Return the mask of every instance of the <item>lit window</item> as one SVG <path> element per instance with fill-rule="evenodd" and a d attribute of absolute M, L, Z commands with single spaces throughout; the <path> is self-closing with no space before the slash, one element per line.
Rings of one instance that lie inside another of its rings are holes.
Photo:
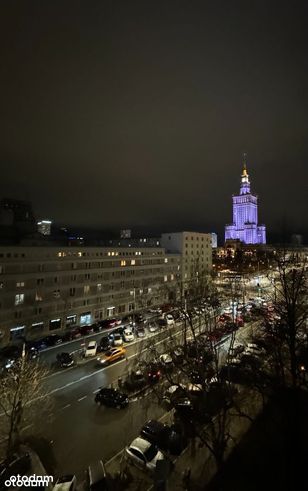
<path fill-rule="evenodd" d="M 168 280 L 168 279 L 167 275 L 164 275 L 164 281 L 167 282 Z"/>
<path fill-rule="evenodd" d="M 113 252 L 111 252 L 111 255 L 114 256 L 116 254 Z"/>
<path fill-rule="evenodd" d="M 111 254 L 111 252 L 108 252 L 108 256 L 112 255 Z"/>
<path fill-rule="evenodd" d="M 175 275 L 171 274 L 171 280 L 174 280 L 174 276 Z"/>
<path fill-rule="evenodd" d="M 82 252 L 78 252 L 78 256 L 81 257 L 82 257 Z"/>
<path fill-rule="evenodd" d="M 36 301 L 42 301 L 43 299 L 42 295 L 37 292 L 36 291 L 35 300 Z"/>
<path fill-rule="evenodd" d="M 164 261 L 166 263 L 168 263 L 168 258 L 165 258 Z"/>
<path fill-rule="evenodd" d="M 97 291 L 101 291 L 102 289 L 102 284 L 100 283 L 98 284 L 97 285 Z"/>
<path fill-rule="evenodd" d="M 125 266 L 126 265 L 126 261 L 125 260 L 121 260 L 121 264 L 120 262 L 121 266 Z"/>
<path fill-rule="evenodd" d="M 86 294 L 90 292 L 90 286 L 88 285 L 84 285 L 84 294 Z"/>
<path fill-rule="evenodd" d="M 130 296 L 131 294 L 133 296 L 134 294 L 134 290 L 131 290 L 130 292 Z"/>
<path fill-rule="evenodd" d="M 15 306 L 18 305 L 20 305 L 24 303 L 24 294 L 16 294 L 15 297 Z"/>
<path fill-rule="evenodd" d="M 131 261 L 131 265 L 135 265 L 135 260 L 133 258 Z"/>
<path fill-rule="evenodd" d="M 16 285 L 16 287 L 24 287 L 25 283 L 23 282 L 17 282 Z"/>

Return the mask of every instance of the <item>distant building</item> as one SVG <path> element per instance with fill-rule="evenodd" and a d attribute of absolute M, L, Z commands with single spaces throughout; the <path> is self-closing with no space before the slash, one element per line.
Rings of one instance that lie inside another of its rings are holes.
<path fill-rule="evenodd" d="M 13 227 L 17 230 L 22 233 L 31 233 L 35 232 L 35 220 L 32 208 L 31 202 L 19 200 L 5 198 L 0 201 L 0 226 L 6 226 Z"/>
<path fill-rule="evenodd" d="M 246 167 L 246 163 L 244 162 L 241 178 L 240 195 L 233 195 L 233 223 L 225 226 L 225 241 L 230 239 L 234 240 L 238 239 L 245 244 L 266 244 L 266 229 L 264 225 L 258 225 L 258 197 L 251 193 L 249 177 Z"/>
<path fill-rule="evenodd" d="M 303 236 L 300 234 L 293 234 L 291 238 L 291 241 L 292 245 L 297 246 L 302 246 L 303 242 Z"/>
<path fill-rule="evenodd" d="M 37 221 L 38 232 L 43 235 L 50 235 L 51 233 L 51 226 L 52 222 L 49 220 L 42 220 L 38 222 Z"/>
<path fill-rule="evenodd" d="M 131 229 L 123 229 L 121 230 L 120 231 L 120 238 L 123 239 L 130 239 L 131 237 Z"/>
<path fill-rule="evenodd" d="M 190 281 L 199 277 L 209 274 L 212 270 L 212 236 L 210 233 L 186 232 L 180 232 L 178 233 L 170 233 L 162 234 L 161 239 L 161 246 L 164 247 L 167 253 L 177 254 L 181 254 L 181 273 L 182 291 L 185 291 Z"/>
<path fill-rule="evenodd" d="M 217 248 L 217 234 L 215 233 L 211 233 L 212 239 L 212 248 Z"/>

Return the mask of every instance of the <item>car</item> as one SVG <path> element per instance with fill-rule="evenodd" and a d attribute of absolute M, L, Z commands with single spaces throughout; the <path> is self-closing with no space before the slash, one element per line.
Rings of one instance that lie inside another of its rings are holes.
<path fill-rule="evenodd" d="M 66 475 L 59 477 L 54 487 L 53 486 L 53 491 L 75 491 L 77 488 L 77 483 L 76 476 L 74 475 Z"/>
<path fill-rule="evenodd" d="M 110 349 L 111 348 L 111 344 L 110 340 L 108 336 L 103 336 L 105 337 L 102 337 L 99 343 L 99 345 L 97 351 L 100 352 L 106 351 Z"/>
<path fill-rule="evenodd" d="M 56 356 L 58 362 L 62 368 L 66 368 L 70 367 L 74 365 L 74 359 L 72 355 L 70 353 L 66 352 L 64 352 L 57 354 L 57 358 Z"/>
<path fill-rule="evenodd" d="M 88 467 L 86 475 L 86 486 L 89 491 L 106 491 L 111 489 L 108 483 L 108 479 L 106 471 L 105 466 L 102 460 L 100 460 L 93 463 Z"/>
<path fill-rule="evenodd" d="M 153 308 L 149 308 L 149 312 L 155 314 L 160 314 L 162 313 L 162 309 L 158 307 L 151 307 Z"/>
<path fill-rule="evenodd" d="M 239 345 L 234 345 L 233 347 L 229 349 L 229 352 L 230 356 L 235 357 L 244 352 L 245 348 L 245 346 L 241 344 L 237 344 Z"/>
<path fill-rule="evenodd" d="M 139 325 L 136 329 L 137 338 L 138 337 L 142 338 L 145 337 L 145 333 L 146 335 L 144 327 L 140 326 Z"/>
<path fill-rule="evenodd" d="M 121 346 L 121 347 L 116 348 L 112 348 L 109 350 L 105 352 L 98 355 L 97 360 L 100 364 L 105 365 L 107 365 L 116 361 L 118 361 L 125 358 L 126 354 L 126 352 L 125 348 Z"/>
<path fill-rule="evenodd" d="M 132 316 L 128 315 L 129 316 L 126 316 L 122 318 L 122 322 L 124 325 L 133 327 L 135 324 L 134 320 Z"/>
<path fill-rule="evenodd" d="M 173 360 L 171 355 L 167 353 L 165 353 L 159 356 L 159 360 L 161 367 L 165 370 L 169 370 L 173 368 Z"/>
<path fill-rule="evenodd" d="M 17 454 L 13 454 L 11 458 L 4 461 L 0 464 L 0 489 L 7 489 L 4 481 L 9 480 L 12 475 L 16 476 L 17 474 L 23 475 L 27 474 L 31 468 L 31 459 L 30 454 L 26 453 L 22 455 Z"/>
<path fill-rule="evenodd" d="M 123 332 L 123 337 L 125 342 L 130 342 L 134 341 L 134 335 L 132 329 L 128 328 L 125 328 Z"/>
<path fill-rule="evenodd" d="M 173 360 L 173 363 L 176 365 L 180 365 L 183 363 L 184 359 L 184 355 L 185 355 L 183 346 L 175 346 L 174 350 L 173 350 L 171 355 Z"/>
<path fill-rule="evenodd" d="M 122 346 L 123 344 L 123 339 L 120 333 L 119 332 L 115 332 L 111 334 L 110 333 L 109 337 L 111 341 L 113 346 Z"/>
<path fill-rule="evenodd" d="M 156 465 L 159 460 L 164 460 L 164 456 L 157 446 L 153 444 L 141 437 L 137 437 L 126 449 L 126 458 L 139 468 L 148 470 L 151 472 L 155 472 Z"/>
<path fill-rule="evenodd" d="M 116 327 L 121 324 L 121 320 L 114 318 L 110 318 L 112 319 L 106 319 L 102 321 L 101 320 L 101 324 L 102 328 L 111 328 Z"/>
<path fill-rule="evenodd" d="M 150 322 L 147 327 L 148 327 L 149 332 L 153 333 L 157 331 L 159 329 L 159 325 L 158 327 L 157 323 L 153 322 Z"/>
<path fill-rule="evenodd" d="M 62 337 L 56 334 L 52 334 L 52 335 L 47 336 L 44 338 L 43 339 L 49 348 L 50 347 L 55 346 L 60 344 L 63 342 Z"/>
<path fill-rule="evenodd" d="M 94 328 L 93 325 L 85 325 L 80 328 L 82 336 L 85 336 L 90 334 L 94 332 Z"/>
<path fill-rule="evenodd" d="M 75 327 L 77 328 L 74 328 L 71 332 L 72 339 L 77 339 L 81 337 L 82 335 L 80 327 Z"/>
<path fill-rule="evenodd" d="M 140 436 L 151 443 L 155 445 L 160 449 L 168 451 L 172 454 L 179 455 L 187 443 L 181 430 L 177 425 L 173 425 L 169 426 L 160 422 L 156 420 L 150 420 L 141 428 Z"/>
<path fill-rule="evenodd" d="M 142 370 L 136 369 L 138 370 L 130 372 L 128 376 L 125 379 L 123 385 L 125 389 L 129 391 L 133 391 L 142 389 L 149 384 Z"/>
<path fill-rule="evenodd" d="M 85 357 L 92 357 L 96 355 L 97 351 L 97 342 L 92 340 L 92 341 L 89 342 L 85 351 Z"/>
<path fill-rule="evenodd" d="M 161 377 L 161 371 L 159 365 L 156 363 L 151 363 L 148 368 L 148 372 L 147 377 L 148 375 L 148 381 L 151 383 L 155 383 L 159 381 Z"/>
<path fill-rule="evenodd" d="M 166 314 L 165 317 L 166 322 L 168 326 L 174 325 L 175 323 L 175 321 L 172 315 L 170 314 Z"/>
<path fill-rule="evenodd" d="M 110 388 L 102 388 L 95 396 L 95 402 L 108 407 L 119 408 L 123 409 L 128 406 L 129 402 L 128 396 L 121 392 L 116 389 Z"/>
<path fill-rule="evenodd" d="M 177 398 L 182 398 L 186 396 L 186 387 L 182 384 L 178 384 L 180 385 L 171 385 L 166 391 L 163 397 L 163 401 L 169 405 L 170 404 L 172 405 Z"/>

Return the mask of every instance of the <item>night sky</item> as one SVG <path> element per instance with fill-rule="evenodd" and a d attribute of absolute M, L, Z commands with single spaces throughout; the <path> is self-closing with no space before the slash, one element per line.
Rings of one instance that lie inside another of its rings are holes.
<path fill-rule="evenodd" d="M 7 0 L 0 4 L 1 138 L 0 152 L 1 164 L 0 196 L 32 200 L 37 218 L 49 218 L 58 223 L 102 228 L 145 226 L 173 230 L 180 228 L 222 232 L 224 224 L 231 221 L 231 195 L 239 190 L 242 153 L 246 151 L 252 190 L 259 195 L 259 221 L 266 224 L 270 237 L 285 227 L 292 232 L 307 234 L 308 85 L 308 1 L 302 1 L 171 1 L 167 0 L 85 1 L 52 0 L 22 1 Z"/>

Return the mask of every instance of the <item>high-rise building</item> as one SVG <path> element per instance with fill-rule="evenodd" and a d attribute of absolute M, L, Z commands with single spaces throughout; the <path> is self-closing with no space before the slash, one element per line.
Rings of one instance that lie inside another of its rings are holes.
<path fill-rule="evenodd" d="M 127 239 L 131 238 L 131 230 L 129 229 L 124 229 L 120 230 L 120 238 L 123 239 Z"/>
<path fill-rule="evenodd" d="M 51 226 L 52 222 L 49 220 L 40 220 L 42 221 L 37 222 L 38 229 L 39 230 L 37 231 L 43 235 L 50 235 L 51 231 Z"/>
<path fill-rule="evenodd" d="M 211 233 L 212 239 L 212 248 L 217 248 L 217 234 L 215 233 Z"/>
<path fill-rule="evenodd" d="M 246 244 L 266 244 L 266 227 L 263 225 L 258 225 L 258 197 L 251 193 L 249 177 L 246 166 L 246 162 L 244 162 L 241 178 L 240 193 L 239 195 L 233 195 L 233 223 L 225 226 L 225 240 L 233 239 L 237 239 Z"/>

